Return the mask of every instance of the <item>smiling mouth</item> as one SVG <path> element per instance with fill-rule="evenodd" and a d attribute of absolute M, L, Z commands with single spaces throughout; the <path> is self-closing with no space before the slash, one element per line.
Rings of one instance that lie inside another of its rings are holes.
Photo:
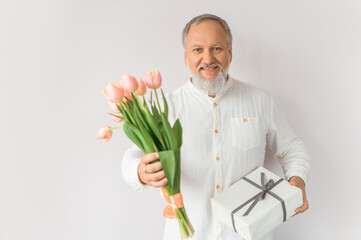
<path fill-rule="evenodd" d="M 201 70 L 210 70 L 218 68 L 218 66 L 214 66 L 216 67 L 206 67 L 208 68 L 204 67 L 201 67 Z"/>
<path fill-rule="evenodd" d="M 199 67 L 200 72 L 201 71 L 208 72 L 212 72 L 219 68 L 221 66 L 215 65 L 211 66 L 206 66 L 208 67 L 203 66 Z"/>

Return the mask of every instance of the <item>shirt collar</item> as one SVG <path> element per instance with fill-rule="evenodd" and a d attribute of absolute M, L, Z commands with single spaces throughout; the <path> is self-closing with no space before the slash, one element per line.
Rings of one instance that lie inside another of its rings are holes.
<path fill-rule="evenodd" d="M 204 97 L 213 102 L 216 101 L 218 101 L 227 91 L 229 89 L 233 86 L 234 82 L 233 78 L 231 78 L 228 74 L 228 78 L 225 84 L 221 90 L 216 95 L 214 98 L 208 96 L 208 92 L 206 90 L 200 89 L 194 86 L 190 78 L 189 80 L 186 85 L 186 86 L 197 94 Z"/>

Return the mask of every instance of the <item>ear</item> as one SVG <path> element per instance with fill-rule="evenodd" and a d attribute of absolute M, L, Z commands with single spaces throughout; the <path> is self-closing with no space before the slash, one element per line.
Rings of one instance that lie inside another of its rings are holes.
<path fill-rule="evenodd" d="M 187 67 L 188 66 L 187 61 L 186 49 L 185 51 L 184 49 L 184 58 L 185 66 Z"/>
<path fill-rule="evenodd" d="M 232 46 L 229 47 L 230 59 L 230 63 L 232 60 L 232 55 L 233 57 L 232 52 Z"/>

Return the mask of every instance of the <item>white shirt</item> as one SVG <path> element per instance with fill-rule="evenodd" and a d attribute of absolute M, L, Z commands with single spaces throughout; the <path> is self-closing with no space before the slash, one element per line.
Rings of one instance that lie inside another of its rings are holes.
<path fill-rule="evenodd" d="M 273 98 L 267 93 L 244 82 L 229 78 L 220 93 L 214 98 L 208 96 L 207 92 L 199 90 L 190 81 L 167 96 L 169 108 L 169 121 L 172 125 L 179 118 L 183 131 L 183 144 L 181 148 L 181 189 L 187 214 L 195 230 L 194 240 L 221 240 L 242 239 L 231 229 L 219 222 L 212 216 L 212 212 L 210 199 L 221 192 L 259 166 L 263 166 L 265 157 L 265 147 L 267 146 L 275 153 L 275 157 L 280 163 L 284 171 L 286 180 L 293 176 L 300 176 L 306 183 L 310 166 L 310 158 L 302 142 L 290 128 L 277 106 Z M 122 162 L 122 171 L 125 181 L 138 190 L 142 191 L 150 187 L 140 184 L 137 173 L 137 167 L 143 153 L 135 145 L 125 153 Z M 179 228 L 176 220 L 167 219 L 164 234 L 164 240 L 180 239 Z M 272 232 L 263 239 L 272 240 Z"/>

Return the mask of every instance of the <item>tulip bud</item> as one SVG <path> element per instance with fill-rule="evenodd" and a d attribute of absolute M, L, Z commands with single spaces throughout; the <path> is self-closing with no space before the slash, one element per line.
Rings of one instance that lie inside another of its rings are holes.
<path fill-rule="evenodd" d="M 146 86 L 145 84 L 141 79 L 137 79 L 138 85 L 138 89 L 135 93 L 139 96 L 143 96 L 146 92 Z"/>
<path fill-rule="evenodd" d="M 126 91 L 124 91 L 124 95 L 123 102 L 126 103 L 127 103 L 126 97 L 130 102 L 132 99 L 132 98 L 131 94 Z"/>
<path fill-rule="evenodd" d="M 160 72 L 156 70 L 152 72 L 147 72 L 146 76 L 145 77 L 145 82 L 148 88 L 155 89 L 159 88 L 160 87 L 162 82 L 162 78 Z"/>
<path fill-rule="evenodd" d="M 121 122 L 124 120 L 120 118 L 115 116 L 111 115 L 110 119 L 111 117 L 111 121 L 112 120 L 116 122 Z"/>
<path fill-rule="evenodd" d="M 116 83 L 112 83 L 114 84 L 108 84 L 103 92 L 106 98 L 110 101 L 114 103 L 118 103 L 123 99 L 124 95 L 124 91 L 122 87 L 118 84 Z"/>
<path fill-rule="evenodd" d="M 108 102 L 108 105 L 113 114 L 119 115 L 120 113 L 119 109 L 118 108 L 119 104 L 114 103 L 110 102 Z"/>
<path fill-rule="evenodd" d="M 109 126 L 105 126 L 101 127 L 97 132 L 96 137 L 97 140 L 103 139 L 104 142 L 110 141 L 109 140 L 112 136 L 112 131 L 110 129 L 112 128 Z"/>
<path fill-rule="evenodd" d="M 135 77 L 128 74 L 124 74 L 121 80 L 121 85 L 123 86 L 124 90 L 128 92 L 128 93 L 132 93 L 136 91 L 138 88 L 138 83 Z"/>

